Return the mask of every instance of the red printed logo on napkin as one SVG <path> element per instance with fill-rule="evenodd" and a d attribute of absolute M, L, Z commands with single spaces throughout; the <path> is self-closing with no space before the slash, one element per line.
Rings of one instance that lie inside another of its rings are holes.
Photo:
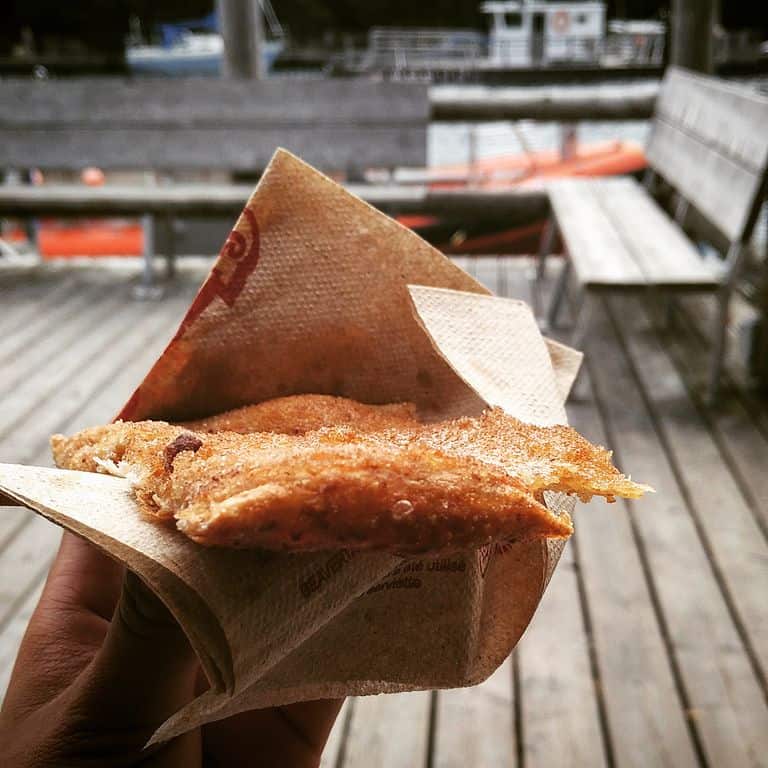
<path fill-rule="evenodd" d="M 243 231 L 243 227 L 232 229 L 209 276 L 196 297 L 176 336 L 178 339 L 212 301 L 216 297 L 221 298 L 228 307 L 233 306 L 258 261 L 260 253 L 260 235 L 257 221 L 253 212 L 247 206 L 243 211 L 239 225 L 244 219 L 248 225 L 248 231 Z"/>

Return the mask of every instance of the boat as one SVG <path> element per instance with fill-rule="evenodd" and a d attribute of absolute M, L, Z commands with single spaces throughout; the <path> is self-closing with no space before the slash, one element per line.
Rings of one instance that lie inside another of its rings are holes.
<path fill-rule="evenodd" d="M 517 189 L 537 189 L 553 178 L 580 176 L 638 175 L 645 170 L 647 163 L 642 147 L 635 142 L 619 140 L 576 145 L 566 158 L 561 152 L 552 150 L 482 158 L 472 163 L 444 165 L 430 168 L 424 179 L 431 189 L 454 189 L 467 188 L 491 190 Z M 545 221 L 513 220 L 508 214 L 501 218 L 496 215 L 474 216 L 471 222 L 443 220 L 433 216 L 399 216 L 398 221 L 415 231 L 446 254 L 529 254 L 537 251 Z"/>
<path fill-rule="evenodd" d="M 214 33 L 203 33 L 185 32 L 169 47 L 158 45 L 142 45 L 126 48 L 126 60 L 129 68 L 133 74 L 145 76 L 162 76 L 169 77 L 192 76 L 219 76 L 221 71 L 224 44 L 221 35 Z M 283 48 L 283 40 L 267 40 L 263 42 L 262 56 L 265 72 L 269 72 Z"/>
<path fill-rule="evenodd" d="M 134 257 L 143 254 L 144 235 L 140 220 L 111 218 L 70 221 L 51 219 L 34 220 L 34 237 L 37 251 L 42 258 L 47 260 L 65 258 L 110 256 L 115 257 Z M 29 233 L 20 227 L 15 227 L 3 233 L 3 239 L 13 246 L 18 246 L 28 241 Z"/>
<path fill-rule="evenodd" d="M 420 28 L 376 27 L 369 30 L 366 49 L 347 49 L 333 60 L 332 67 L 345 75 L 375 75 L 397 79 L 493 81 L 504 75 L 552 71 L 561 78 L 573 73 L 601 71 L 605 76 L 610 72 L 659 72 L 663 64 L 666 26 L 658 21 L 606 20 L 607 8 L 604 0 L 494 0 L 481 3 L 479 11 L 487 17 L 488 33 L 470 28 Z"/>
<path fill-rule="evenodd" d="M 171 77 L 188 76 L 220 76 L 222 67 L 224 43 L 219 30 L 217 13 L 213 12 L 203 18 L 158 25 L 157 35 L 161 39 L 159 44 L 142 44 L 140 30 L 136 27 L 126 48 L 126 62 L 129 69 L 134 75 Z M 284 47 L 284 31 L 268 0 L 260 0 L 260 5 L 267 21 L 272 38 L 262 40 L 261 51 L 264 72 L 269 73 Z"/>

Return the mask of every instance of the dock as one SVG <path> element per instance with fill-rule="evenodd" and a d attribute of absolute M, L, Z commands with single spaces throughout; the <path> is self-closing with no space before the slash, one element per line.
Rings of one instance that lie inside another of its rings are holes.
<path fill-rule="evenodd" d="M 701 308 L 694 299 L 683 299 L 672 332 L 660 331 L 654 308 L 639 298 L 600 299 L 586 344 L 587 362 L 567 411 L 571 424 L 590 439 L 613 448 L 617 465 L 657 490 L 641 502 L 591 503 L 576 508 L 575 531 L 534 619 L 514 653 L 489 680 L 475 688 L 348 699 L 322 756 L 324 768 L 373 768 L 475 766 L 622 768 L 648 766 L 752 768 L 768 764 L 768 523 L 768 408 L 731 376 L 716 408 L 703 407 L 706 366 Z M 130 296 L 141 266 L 126 260 L 119 266 L 3 268 L 0 281 L 0 356 L 5 374 L 0 384 L 0 461 L 49 464 L 48 436 L 111 420 L 174 332 L 208 265 L 186 258 L 161 302 L 136 303 Z M 60 530 L 28 510 L 0 508 L 0 697 L 5 690 L 17 649 L 60 538 Z M 456 261 L 497 294 L 531 301 L 529 258 L 480 257 Z M 560 265 L 553 258 L 545 286 L 552 287 Z"/>

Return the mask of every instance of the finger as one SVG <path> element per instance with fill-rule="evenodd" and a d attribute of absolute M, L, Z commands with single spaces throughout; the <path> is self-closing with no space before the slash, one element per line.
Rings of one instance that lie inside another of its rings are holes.
<path fill-rule="evenodd" d="M 87 709 L 94 722 L 121 723 L 121 728 L 145 734 L 146 738 L 169 716 L 191 700 L 198 664 L 185 635 L 164 604 L 132 572 L 126 572 L 123 589 L 103 646 L 83 675 L 81 705 Z"/>
<path fill-rule="evenodd" d="M 119 597 L 124 576 L 124 567 L 105 554 L 94 545 L 78 536 L 65 531 L 56 559 L 51 568 L 41 602 L 52 601 L 59 607 L 89 611 L 110 621 Z"/>
<path fill-rule="evenodd" d="M 6 705 L 32 709 L 53 698 L 75 680 L 103 642 L 119 593 L 123 568 L 105 556 L 94 546 L 74 535 L 65 532 L 56 557 L 49 572 L 44 590 L 30 620 L 19 650 L 6 697 Z"/>
<path fill-rule="evenodd" d="M 208 724 L 203 729 L 203 753 L 212 760 L 213 764 L 235 768 L 253 765 L 254 755 L 259 755 L 259 766 L 313 766 L 317 765 L 331 729 L 344 699 L 310 701 L 260 710 L 244 712 L 226 719 Z"/>

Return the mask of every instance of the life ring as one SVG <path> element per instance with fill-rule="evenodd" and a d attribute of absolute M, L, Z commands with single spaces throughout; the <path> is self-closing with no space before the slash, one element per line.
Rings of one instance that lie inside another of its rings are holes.
<path fill-rule="evenodd" d="M 568 32 L 570 25 L 570 14 L 566 11 L 557 11 L 552 15 L 551 22 L 551 27 L 554 32 L 562 34 Z"/>

